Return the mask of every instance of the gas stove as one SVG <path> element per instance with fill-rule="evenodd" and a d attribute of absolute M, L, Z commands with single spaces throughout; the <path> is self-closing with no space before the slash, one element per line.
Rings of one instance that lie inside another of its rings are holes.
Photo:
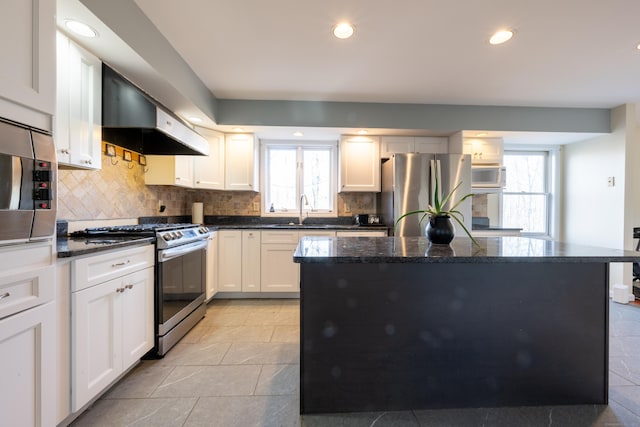
<path fill-rule="evenodd" d="M 209 232 L 208 228 L 198 224 L 184 223 L 175 223 L 171 224 L 163 223 L 157 223 L 155 224 L 137 224 L 87 228 L 83 230 L 72 233 L 72 236 L 96 237 L 107 238 L 110 236 L 135 236 L 156 237 L 156 248 L 163 249 L 206 239 Z"/>

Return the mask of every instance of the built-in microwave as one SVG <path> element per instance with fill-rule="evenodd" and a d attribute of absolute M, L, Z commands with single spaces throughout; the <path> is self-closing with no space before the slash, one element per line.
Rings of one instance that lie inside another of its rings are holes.
<path fill-rule="evenodd" d="M 472 165 L 471 171 L 472 183 L 472 188 L 483 189 L 502 189 L 506 183 L 506 167 L 499 165 Z"/>
<path fill-rule="evenodd" d="M 57 168 L 52 136 L 15 123 L 0 120 L 0 245 L 49 238 L 53 236 L 55 228 L 56 208 L 55 189 L 56 181 L 55 176 Z"/>

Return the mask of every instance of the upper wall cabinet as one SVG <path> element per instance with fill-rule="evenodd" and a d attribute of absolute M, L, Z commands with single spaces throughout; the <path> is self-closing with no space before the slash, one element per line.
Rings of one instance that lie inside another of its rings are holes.
<path fill-rule="evenodd" d="M 225 138 L 225 189 L 236 191 L 259 191 L 258 171 L 259 161 L 258 147 L 254 135 L 250 134 L 227 134 Z"/>
<path fill-rule="evenodd" d="M 193 188 L 194 177 L 193 170 L 193 156 L 183 155 L 174 156 L 166 155 L 146 155 L 147 167 L 147 171 L 145 174 L 145 185 L 172 185 L 189 188 Z"/>
<path fill-rule="evenodd" d="M 54 72 L 56 63 L 55 24 L 56 0 L 3 0 L 0 16 L 0 42 L 3 57 L 0 69 L 0 116 L 18 122 L 48 131 L 52 131 L 52 119 L 55 109 L 55 76 Z"/>
<path fill-rule="evenodd" d="M 341 138 L 340 149 L 340 161 L 339 192 L 379 192 L 381 188 L 380 184 L 380 137 L 350 136 L 345 136 Z"/>
<path fill-rule="evenodd" d="M 501 138 L 465 138 L 463 145 L 463 153 L 471 155 L 473 165 L 474 164 L 502 164 L 503 152 L 503 142 Z"/>
<path fill-rule="evenodd" d="M 194 188 L 220 190 L 224 190 L 225 178 L 225 138 L 224 134 L 216 131 L 204 128 L 201 128 L 197 130 L 207 141 L 209 145 L 209 156 L 193 156 L 194 162 Z"/>
<path fill-rule="evenodd" d="M 101 111 L 102 107 L 101 86 L 101 78 L 102 72 L 101 61 L 95 56 L 70 40 L 64 34 L 57 32 L 57 92 L 55 126 L 55 140 L 59 163 L 72 166 L 90 169 L 101 169 Z"/>
<path fill-rule="evenodd" d="M 423 136 L 419 137 L 405 136 L 381 136 L 381 158 L 390 158 L 392 154 L 403 153 L 448 153 L 448 137 L 429 137 Z"/>

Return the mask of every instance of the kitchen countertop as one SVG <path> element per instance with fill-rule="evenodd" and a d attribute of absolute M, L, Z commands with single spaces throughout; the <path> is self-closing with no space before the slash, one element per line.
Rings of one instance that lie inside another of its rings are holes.
<path fill-rule="evenodd" d="M 603 262 L 640 262 L 640 252 L 579 245 L 533 238 L 510 237 L 477 237 L 480 247 L 475 246 L 468 237 L 456 237 L 450 245 L 431 245 L 427 238 L 419 237 L 358 237 L 354 238 L 326 237 L 306 237 L 301 240 L 294 254 L 294 262 L 301 263 L 496 263 L 513 262 L 580 263 Z"/>
<path fill-rule="evenodd" d="M 279 224 L 204 224 L 209 228 L 213 230 L 218 229 L 253 229 L 276 230 L 280 229 L 287 230 L 335 230 L 337 231 L 342 230 L 359 231 L 357 230 L 378 231 L 387 230 L 386 225 L 355 225 L 333 224 L 302 224 L 304 225 L 294 224 L 283 223 Z"/>
<path fill-rule="evenodd" d="M 71 237 L 57 236 L 57 258 L 66 258 L 90 254 L 115 249 L 143 244 L 152 244 L 154 241 L 154 237 L 131 236 L 107 236 L 85 237 Z"/>

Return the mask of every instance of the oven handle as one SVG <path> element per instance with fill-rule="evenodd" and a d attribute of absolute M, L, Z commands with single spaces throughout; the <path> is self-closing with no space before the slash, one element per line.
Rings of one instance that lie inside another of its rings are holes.
<path fill-rule="evenodd" d="M 204 241 L 199 241 L 175 247 L 162 250 L 159 253 L 158 262 L 164 262 L 184 255 L 191 252 L 206 248 L 208 243 L 205 239 Z"/>

